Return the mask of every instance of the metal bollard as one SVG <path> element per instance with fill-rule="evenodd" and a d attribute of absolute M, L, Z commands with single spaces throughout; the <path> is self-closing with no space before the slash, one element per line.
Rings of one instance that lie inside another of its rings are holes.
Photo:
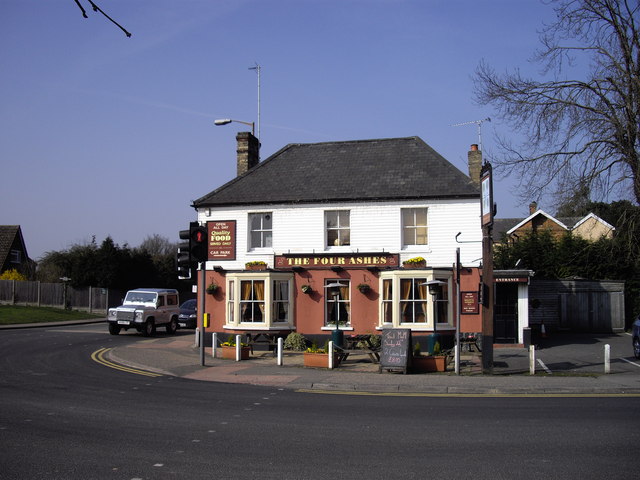
<path fill-rule="evenodd" d="M 236 361 L 240 361 L 241 359 L 241 347 L 242 349 L 241 340 L 241 335 L 236 335 Z"/>
<path fill-rule="evenodd" d="M 609 344 L 605 344 L 604 349 L 604 371 L 605 375 L 610 373 L 610 346 Z"/>
<path fill-rule="evenodd" d="M 195 334 L 194 345 L 195 347 L 199 347 L 200 344 L 199 343 L 200 337 L 199 328 L 196 328 L 195 330 Z"/>
<path fill-rule="evenodd" d="M 217 333 L 214 332 L 212 335 L 212 357 L 214 358 L 216 357 L 217 343 Z"/>
<path fill-rule="evenodd" d="M 277 338 L 277 365 L 282 367 L 283 363 L 283 341 L 284 341 L 282 337 Z"/>

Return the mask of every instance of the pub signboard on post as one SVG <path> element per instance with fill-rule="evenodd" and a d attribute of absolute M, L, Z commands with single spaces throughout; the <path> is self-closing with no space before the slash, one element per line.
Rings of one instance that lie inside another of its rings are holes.
<path fill-rule="evenodd" d="M 236 260 L 236 220 L 229 220 L 227 221 L 213 221 L 207 222 L 208 232 L 208 260 Z"/>

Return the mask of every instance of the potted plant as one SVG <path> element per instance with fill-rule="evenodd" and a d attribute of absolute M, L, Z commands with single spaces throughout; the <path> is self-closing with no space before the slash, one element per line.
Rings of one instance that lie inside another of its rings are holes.
<path fill-rule="evenodd" d="M 266 262 L 262 261 L 251 261 L 245 263 L 245 268 L 248 270 L 266 270 L 267 266 Z"/>
<path fill-rule="evenodd" d="M 356 286 L 361 293 L 366 294 L 370 291 L 371 288 L 369 284 L 365 283 L 361 283 Z"/>
<path fill-rule="evenodd" d="M 227 340 L 221 344 L 221 350 L 222 354 L 220 358 L 236 360 L 236 343 L 235 336 L 230 335 Z M 241 360 L 248 360 L 250 355 L 251 347 L 245 343 L 241 343 Z"/>
<path fill-rule="evenodd" d="M 325 345 L 325 348 L 318 348 L 314 342 L 303 354 L 304 358 L 304 367 L 325 368 L 329 368 L 329 360 L 328 349 Z M 334 353 L 334 366 L 337 365 L 339 358 L 337 353 Z"/>
<path fill-rule="evenodd" d="M 447 355 L 442 353 L 439 341 L 434 346 L 434 350 L 432 355 L 423 355 L 421 352 L 421 348 L 419 342 L 416 342 L 413 349 L 413 355 L 411 363 L 412 371 L 421 373 L 430 372 L 445 372 L 447 363 Z"/>
<path fill-rule="evenodd" d="M 306 294 L 310 294 L 313 291 L 311 286 L 307 284 L 305 284 L 301 286 L 301 291 Z"/>
<path fill-rule="evenodd" d="M 208 294 L 213 295 L 218 291 L 219 287 L 217 284 L 213 283 L 211 283 L 211 284 L 207 286 L 206 291 Z"/>
<path fill-rule="evenodd" d="M 403 261 L 403 267 L 405 268 L 409 268 L 413 269 L 418 268 L 425 268 L 426 266 L 426 259 L 422 257 L 418 256 L 419 257 L 414 257 L 407 260 Z"/>

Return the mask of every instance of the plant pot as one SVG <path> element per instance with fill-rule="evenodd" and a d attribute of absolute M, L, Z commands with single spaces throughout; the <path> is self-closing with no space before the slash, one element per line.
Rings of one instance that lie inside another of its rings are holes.
<path fill-rule="evenodd" d="M 412 358 L 411 368 L 413 372 L 421 373 L 430 372 L 442 372 L 446 371 L 446 355 L 434 355 L 432 356 L 421 356 Z"/>
<path fill-rule="evenodd" d="M 235 360 L 236 358 L 236 346 L 221 346 L 221 358 Z M 251 348 L 248 346 L 241 346 L 241 360 L 248 360 L 250 355 Z"/>
<path fill-rule="evenodd" d="M 328 362 L 329 358 L 329 354 L 325 353 L 314 353 L 304 352 L 304 367 L 323 368 L 329 368 Z M 336 366 L 338 362 L 338 355 L 334 353 L 334 366 Z"/>

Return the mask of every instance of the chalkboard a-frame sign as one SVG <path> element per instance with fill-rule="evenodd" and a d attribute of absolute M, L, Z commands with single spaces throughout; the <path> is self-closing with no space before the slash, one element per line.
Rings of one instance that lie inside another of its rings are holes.
<path fill-rule="evenodd" d="M 409 366 L 411 349 L 411 329 L 383 329 L 381 338 L 382 348 L 380 359 L 379 374 L 384 370 L 402 370 L 405 375 Z"/>

